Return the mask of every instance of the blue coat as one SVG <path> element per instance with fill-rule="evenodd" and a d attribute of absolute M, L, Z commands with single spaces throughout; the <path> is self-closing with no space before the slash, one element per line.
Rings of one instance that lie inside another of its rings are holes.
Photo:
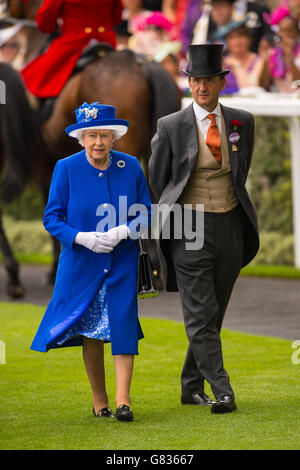
<path fill-rule="evenodd" d="M 82 337 L 74 338 L 60 345 L 56 344 L 69 328 L 74 325 L 92 302 L 100 286 L 106 280 L 108 312 L 110 325 L 112 354 L 138 354 L 138 340 L 144 337 L 138 320 L 137 297 L 137 278 L 139 253 L 136 241 L 132 239 L 123 240 L 109 253 L 96 253 L 78 244 L 72 244 L 78 231 L 107 231 L 108 225 L 104 230 L 99 224 L 109 220 L 106 209 L 110 203 L 116 210 L 116 221 L 110 227 L 127 223 L 132 233 L 139 220 L 142 226 L 148 226 L 150 221 L 151 207 L 151 200 L 145 177 L 140 165 L 135 157 L 116 151 L 111 151 L 112 159 L 110 167 L 102 173 L 89 163 L 84 150 L 78 153 L 58 161 L 55 167 L 50 188 L 48 203 L 44 214 L 43 223 L 47 231 L 61 242 L 62 248 L 59 260 L 53 295 L 31 346 L 33 350 L 45 352 L 51 348 L 82 345 Z M 138 212 L 129 216 L 127 222 L 124 218 L 130 205 L 140 203 L 147 207 L 142 220 Z M 127 195 L 127 207 L 123 203 Z"/>

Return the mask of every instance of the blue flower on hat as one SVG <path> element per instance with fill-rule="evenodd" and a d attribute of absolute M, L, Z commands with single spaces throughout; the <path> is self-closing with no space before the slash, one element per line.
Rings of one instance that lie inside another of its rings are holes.
<path fill-rule="evenodd" d="M 97 118 L 98 116 L 99 110 L 100 109 L 95 106 L 99 104 L 100 103 L 96 102 L 89 105 L 88 103 L 84 103 L 75 111 L 76 115 L 77 122 L 87 122 Z"/>

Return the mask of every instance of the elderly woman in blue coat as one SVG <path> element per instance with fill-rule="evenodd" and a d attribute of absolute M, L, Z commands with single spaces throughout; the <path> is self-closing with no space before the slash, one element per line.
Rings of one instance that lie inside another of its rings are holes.
<path fill-rule="evenodd" d="M 84 148 L 80 152 L 58 161 L 55 167 L 43 220 L 45 229 L 60 241 L 62 246 L 57 272 L 53 295 L 32 344 L 31 349 L 44 352 L 52 348 L 82 345 L 84 363 L 92 391 L 94 416 L 116 418 L 125 421 L 133 421 L 130 398 L 130 388 L 134 359 L 138 352 L 138 341 L 144 336 L 138 319 L 137 292 L 138 247 L 135 239 L 148 228 L 151 215 L 151 201 L 146 181 L 140 165 L 135 157 L 112 150 L 113 141 L 128 132 L 128 121 L 115 118 L 115 107 L 105 105 L 84 103 L 76 112 L 77 122 L 65 129 L 69 135 L 78 139 Z M 110 342 L 116 372 L 116 414 L 110 409 L 105 384 L 105 374 L 103 348 L 104 342 Z"/>

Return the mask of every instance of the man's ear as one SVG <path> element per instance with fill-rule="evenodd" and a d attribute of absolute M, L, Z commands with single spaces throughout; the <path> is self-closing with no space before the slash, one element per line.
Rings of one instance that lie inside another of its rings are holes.
<path fill-rule="evenodd" d="M 226 84 L 226 80 L 225 75 L 221 75 L 220 78 L 220 92 L 224 89 Z"/>

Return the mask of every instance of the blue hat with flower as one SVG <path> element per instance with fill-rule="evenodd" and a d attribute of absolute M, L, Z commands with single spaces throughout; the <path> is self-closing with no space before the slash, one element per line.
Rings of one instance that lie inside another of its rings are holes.
<path fill-rule="evenodd" d="M 89 129 L 107 129 L 115 131 L 117 138 L 122 137 L 127 131 L 130 123 L 126 120 L 120 119 L 116 119 L 116 108 L 113 106 L 100 104 L 96 102 L 90 104 L 84 103 L 75 111 L 77 123 L 71 125 L 66 128 L 66 132 L 70 137 L 78 138 L 81 131 Z"/>

